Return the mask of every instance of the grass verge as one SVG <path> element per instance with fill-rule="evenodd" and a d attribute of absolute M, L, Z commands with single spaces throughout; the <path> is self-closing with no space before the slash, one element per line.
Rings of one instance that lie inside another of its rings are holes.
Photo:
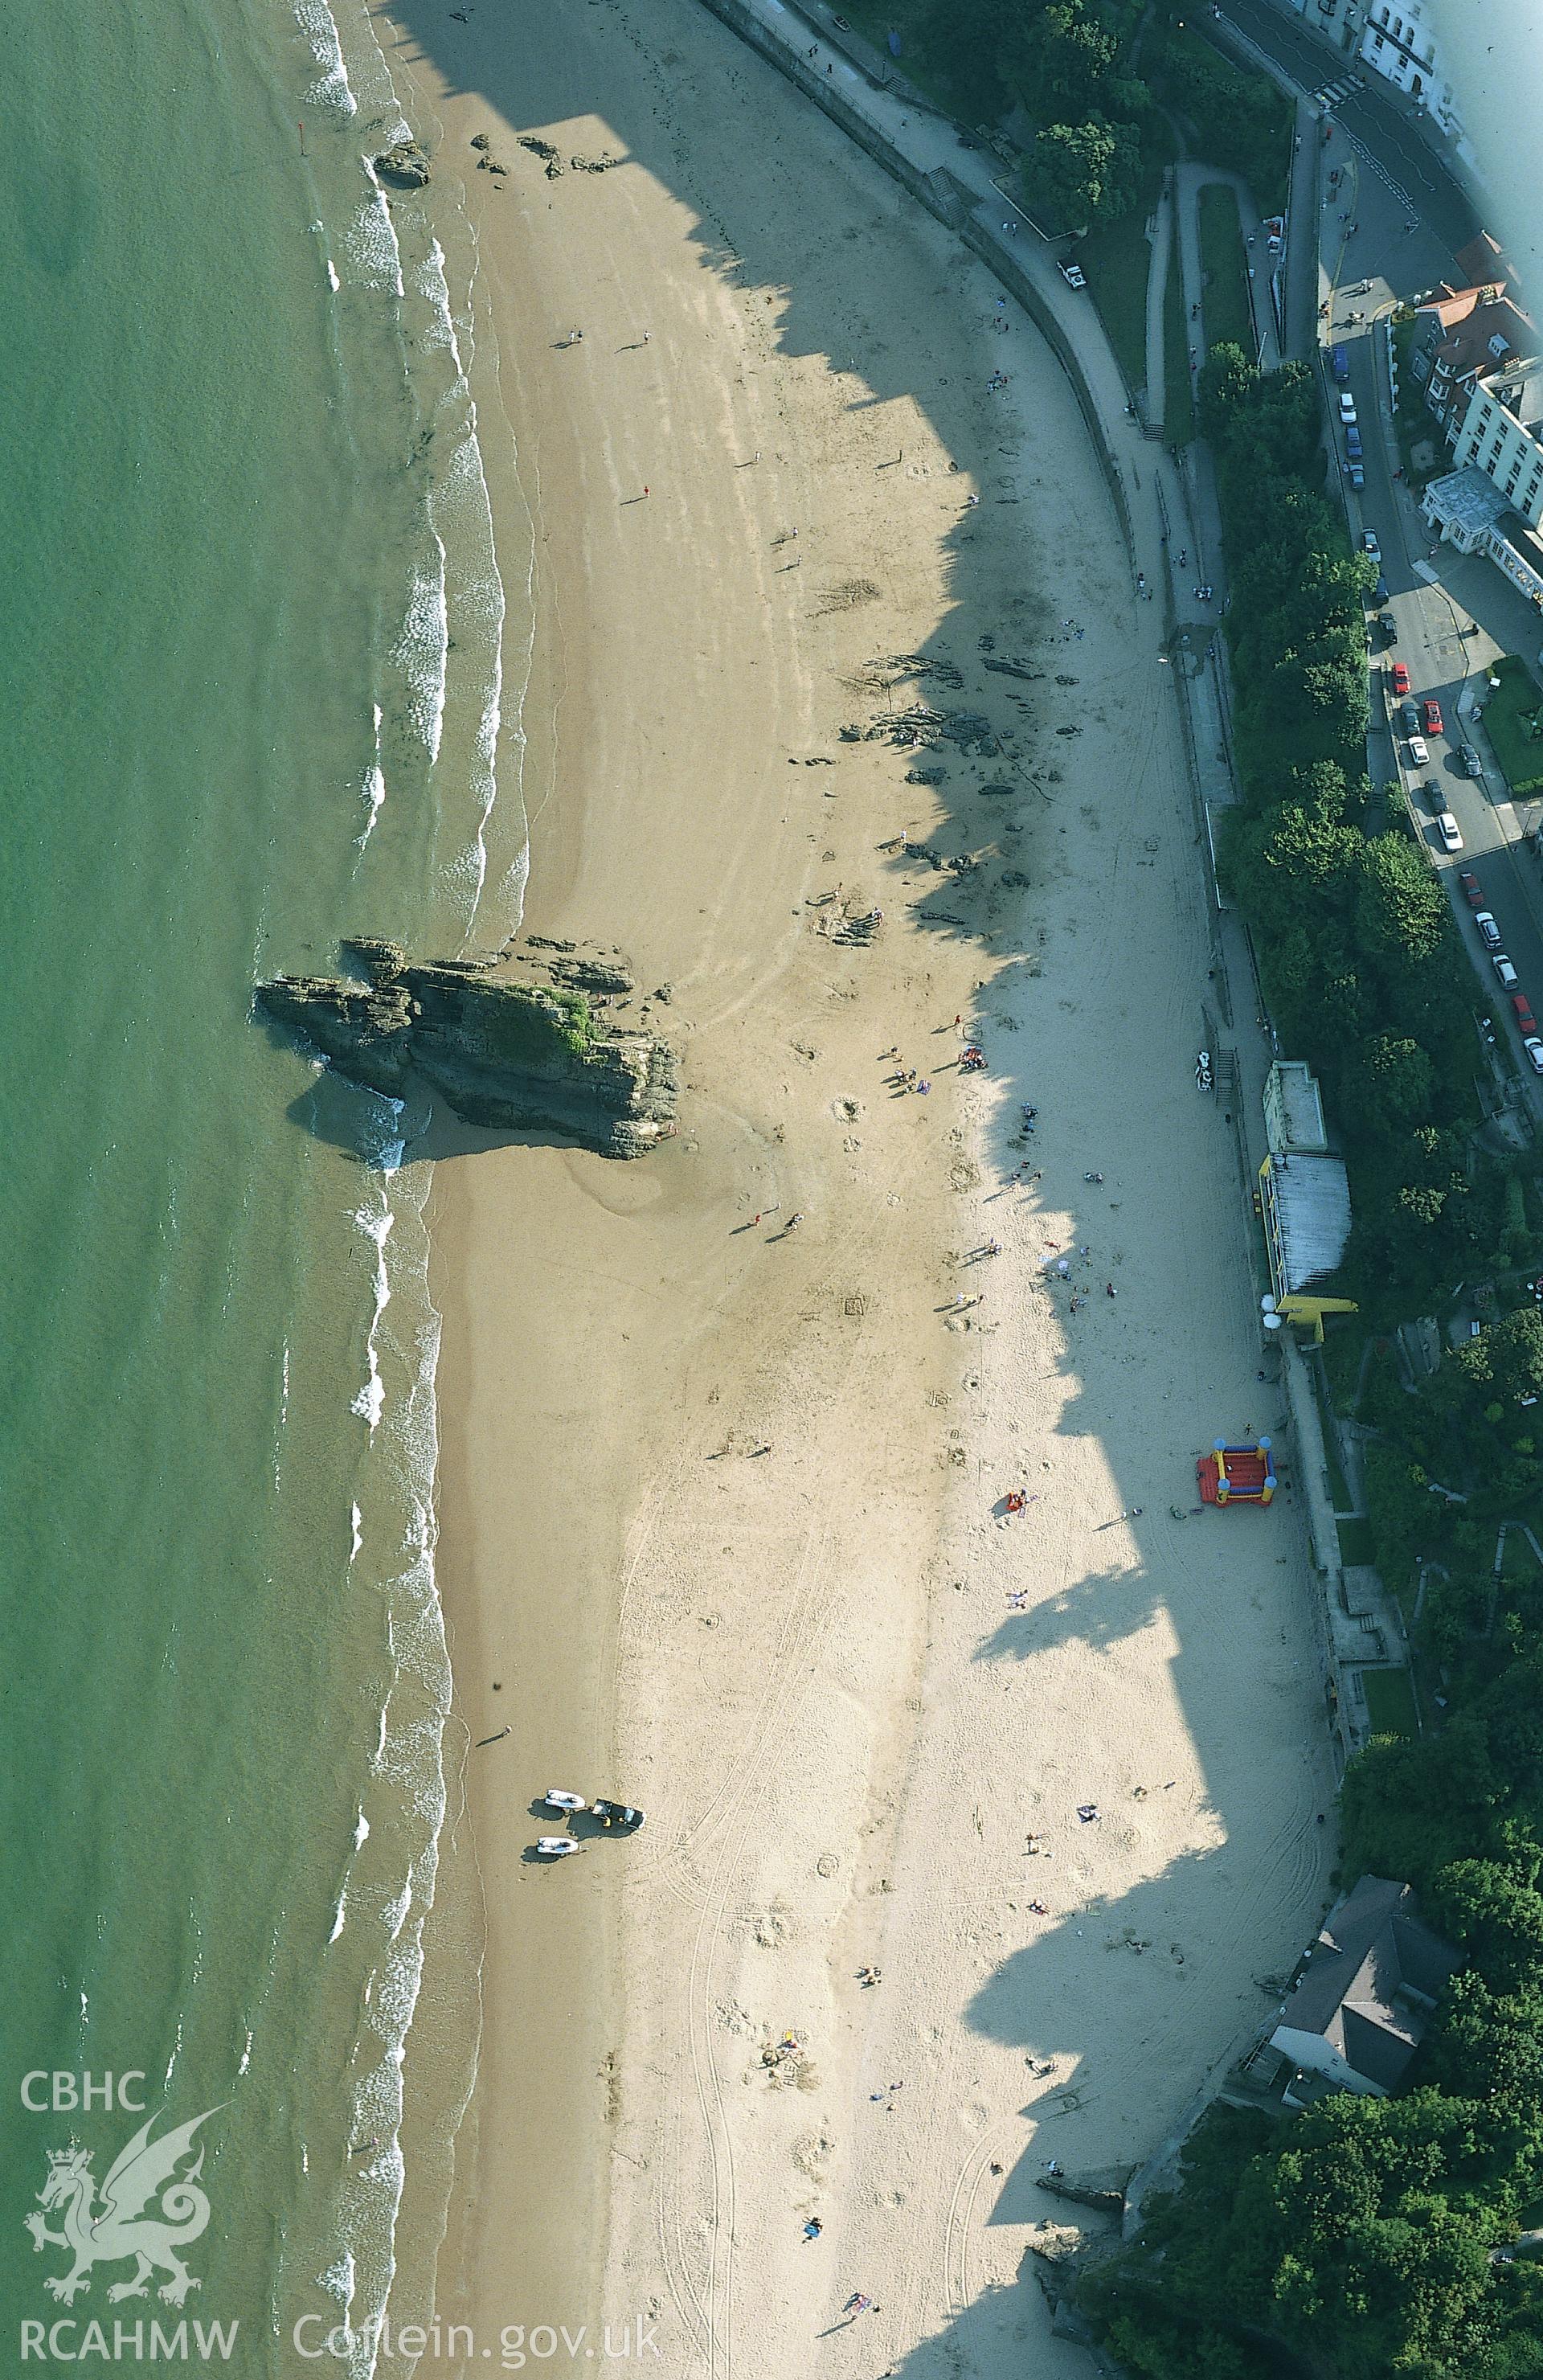
<path fill-rule="evenodd" d="M 1346 1566 L 1374 1566 L 1375 1551 L 1369 1521 L 1363 1517 L 1336 1520 L 1342 1563 Z"/>
<path fill-rule="evenodd" d="M 1362 1674 L 1369 1722 L 1374 1735 L 1393 1735 L 1414 1742 L 1420 1732 L 1412 1684 L 1406 1669 L 1391 1670 L 1366 1670 Z"/>
<path fill-rule="evenodd" d="M 1336 1410 L 1347 1418 L 1356 1417 L 1361 1367 L 1367 1334 L 1355 1317 L 1330 1317 L 1326 1323 L 1326 1337 L 1321 1357 L 1325 1378 Z"/>
<path fill-rule="evenodd" d="M 1090 232 L 1076 247 L 1077 260 L 1087 277 L 1088 292 L 1100 314 L 1128 386 L 1134 391 L 1147 383 L 1146 307 L 1151 248 L 1145 235 L 1146 212 L 1135 212 Z"/>
<path fill-rule="evenodd" d="M 1518 656 L 1506 656 L 1493 663 L 1491 674 L 1500 679 L 1500 688 L 1486 693 L 1483 724 L 1513 796 L 1526 796 L 1543 789 L 1543 737 L 1530 735 L 1524 723 L 1543 709 L 1543 695 Z"/>
<path fill-rule="evenodd" d="M 1208 347 L 1229 342 L 1237 345 L 1251 360 L 1256 353 L 1256 340 L 1248 293 L 1246 252 L 1234 192 L 1228 185 L 1209 184 L 1199 191 L 1198 224 L 1204 282 L 1204 325 Z"/>
<path fill-rule="evenodd" d="M 1189 443 L 1195 435 L 1193 384 L 1188 367 L 1189 331 L 1185 305 L 1176 220 L 1173 225 L 1163 305 L 1163 346 L 1164 361 L 1163 425 L 1165 441 L 1172 448 Z"/>

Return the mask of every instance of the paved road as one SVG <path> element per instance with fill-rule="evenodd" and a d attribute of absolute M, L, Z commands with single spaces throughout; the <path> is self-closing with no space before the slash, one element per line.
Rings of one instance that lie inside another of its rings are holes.
<path fill-rule="evenodd" d="M 1214 33 L 1233 25 L 1291 78 L 1302 92 L 1326 103 L 1335 122 L 1366 151 L 1369 164 L 1395 185 L 1406 215 L 1416 213 L 1439 236 L 1449 254 L 1466 244 L 1481 228 L 1473 200 L 1461 177 L 1437 145 L 1439 138 L 1415 120 L 1409 103 L 1391 91 L 1373 71 L 1302 30 L 1268 0 L 1225 0 L 1217 18 L 1201 21 Z"/>
<path fill-rule="evenodd" d="M 1459 746 L 1472 740 L 1488 762 L 1488 749 L 1468 716 L 1476 698 L 1482 707 L 1484 666 L 1505 647 L 1450 586 L 1451 570 L 1459 560 L 1448 547 L 1432 553 L 1430 534 L 1405 486 L 1393 477 L 1399 459 L 1390 407 L 1385 322 L 1407 245 L 1400 203 L 1374 178 L 1363 176 L 1355 201 L 1361 232 L 1349 252 L 1372 280 L 1332 288 L 1329 335 L 1344 345 L 1363 444 L 1364 491 L 1349 489 L 1336 386 L 1326 368 L 1323 377 L 1332 449 L 1354 538 L 1370 528 L 1379 541 L 1397 642 L 1391 650 L 1374 633 L 1368 767 L 1374 785 L 1408 785 L 1425 843 L 1440 870 L 1481 985 L 1478 1006 L 1500 991 L 1457 876 L 1463 868 L 1474 871 L 1535 1008 L 1543 997 L 1543 878 L 1532 855 L 1521 847 L 1520 828 L 1497 771 L 1477 782 L 1462 772 Z M 1414 764 L 1391 686 L 1394 662 L 1408 669 L 1413 700 L 1438 699 L 1444 733 L 1428 738 L 1428 764 Z M 1460 855 L 1444 854 L 1433 823 L 1435 809 L 1445 807 L 1455 816 L 1464 844 Z M 1323 209 L 1325 266 L 1330 271 L 1341 250 L 1337 210 L 1330 195 Z M 1484 563 L 1473 591 L 1481 597 L 1509 592 L 1493 566 Z M 1355 159 L 1337 129 L 1326 161 L 1352 172 Z M 1518 1033 L 1510 1043 L 1515 1062 L 1525 1065 Z"/>

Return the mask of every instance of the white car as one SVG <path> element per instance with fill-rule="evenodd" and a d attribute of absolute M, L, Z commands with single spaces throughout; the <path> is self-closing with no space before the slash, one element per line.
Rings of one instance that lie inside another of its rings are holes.
<path fill-rule="evenodd" d="M 1075 289 L 1086 288 L 1087 283 L 1085 274 L 1076 263 L 1058 261 L 1060 272 L 1069 286 Z"/>
<path fill-rule="evenodd" d="M 1519 987 L 1519 975 L 1508 955 L 1502 953 L 1495 953 L 1492 957 L 1492 964 L 1502 989 L 1510 992 Z"/>
<path fill-rule="evenodd" d="M 1362 548 L 1374 563 L 1380 566 L 1381 558 L 1379 544 L 1376 534 L 1371 528 L 1364 528 L 1362 534 Z"/>
<path fill-rule="evenodd" d="M 1428 765 L 1429 758 L 1428 749 L 1423 738 L 1418 735 L 1410 735 L 1408 745 L 1408 748 L 1411 764 L 1422 767 Z"/>
<path fill-rule="evenodd" d="M 1340 417 L 1343 423 L 1347 425 L 1355 423 L 1357 417 L 1354 396 L 1349 390 L 1342 390 L 1339 395 Z"/>
<path fill-rule="evenodd" d="M 1523 1045 L 1535 1072 L 1543 1075 L 1543 1040 L 1536 1037 L 1525 1038 Z"/>
<path fill-rule="evenodd" d="M 1445 851 L 1451 855 L 1464 849 L 1463 838 L 1454 816 L 1448 809 L 1438 812 L 1435 822 L 1439 835 Z"/>
<path fill-rule="evenodd" d="M 1474 922 L 1487 948 L 1492 951 L 1500 949 L 1502 938 L 1498 924 L 1492 914 L 1487 911 L 1479 911 L 1475 916 Z"/>

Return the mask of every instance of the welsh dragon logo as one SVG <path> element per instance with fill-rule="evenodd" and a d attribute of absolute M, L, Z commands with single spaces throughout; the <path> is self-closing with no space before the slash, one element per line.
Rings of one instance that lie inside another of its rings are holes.
<path fill-rule="evenodd" d="M 163 2301 L 179 2307 L 200 2282 L 188 2273 L 177 2252 L 201 2235 L 210 2220 L 210 2201 L 199 2182 L 204 2158 L 201 2145 L 192 2165 L 179 2177 L 176 2168 L 192 2152 L 193 2135 L 216 2109 L 211 2108 L 152 2142 L 150 2137 L 156 2119 L 152 2115 L 118 2155 L 99 2188 L 90 2169 L 92 2153 L 75 2146 L 49 2153 L 49 2176 L 38 2197 L 42 2210 L 24 2218 L 37 2252 L 55 2246 L 71 2252 L 75 2261 L 67 2273 L 45 2277 L 45 2289 L 67 2305 L 90 2286 L 93 2265 L 133 2259 L 135 2273 L 107 2289 L 110 2302 L 147 2295 L 152 2272 L 168 2276 L 157 2293 Z M 50 2230 L 45 2220 L 48 2210 L 63 2208 L 63 2229 Z"/>

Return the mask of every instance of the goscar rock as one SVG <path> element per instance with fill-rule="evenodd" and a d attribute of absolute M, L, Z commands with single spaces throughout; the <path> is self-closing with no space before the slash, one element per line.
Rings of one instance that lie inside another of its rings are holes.
<path fill-rule="evenodd" d="M 589 990 L 605 998 L 635 988 L 625 968 L 589 961 L 517 959 L 513 965 L 568 978 L 567 982 L 512 978 L 500 961 L 449 961 L 414 965 L 393 941 L 361 938 L 340 946 L 345 959 L 364 979 L 286 976 L 257 985 L 254 1006 L 262 1016 L 310 1045 L 347 1078 L 390 1097 L 403 1097 L 415 1075 L 433 1087 L 458 1116 L 478 1127 L 548 1133 L 614 1158 L 639 1158 L 672 1133 L 679 1086 L 674 1051 L 648 1030 L 624 1030 L 597 1015 Z"/>

